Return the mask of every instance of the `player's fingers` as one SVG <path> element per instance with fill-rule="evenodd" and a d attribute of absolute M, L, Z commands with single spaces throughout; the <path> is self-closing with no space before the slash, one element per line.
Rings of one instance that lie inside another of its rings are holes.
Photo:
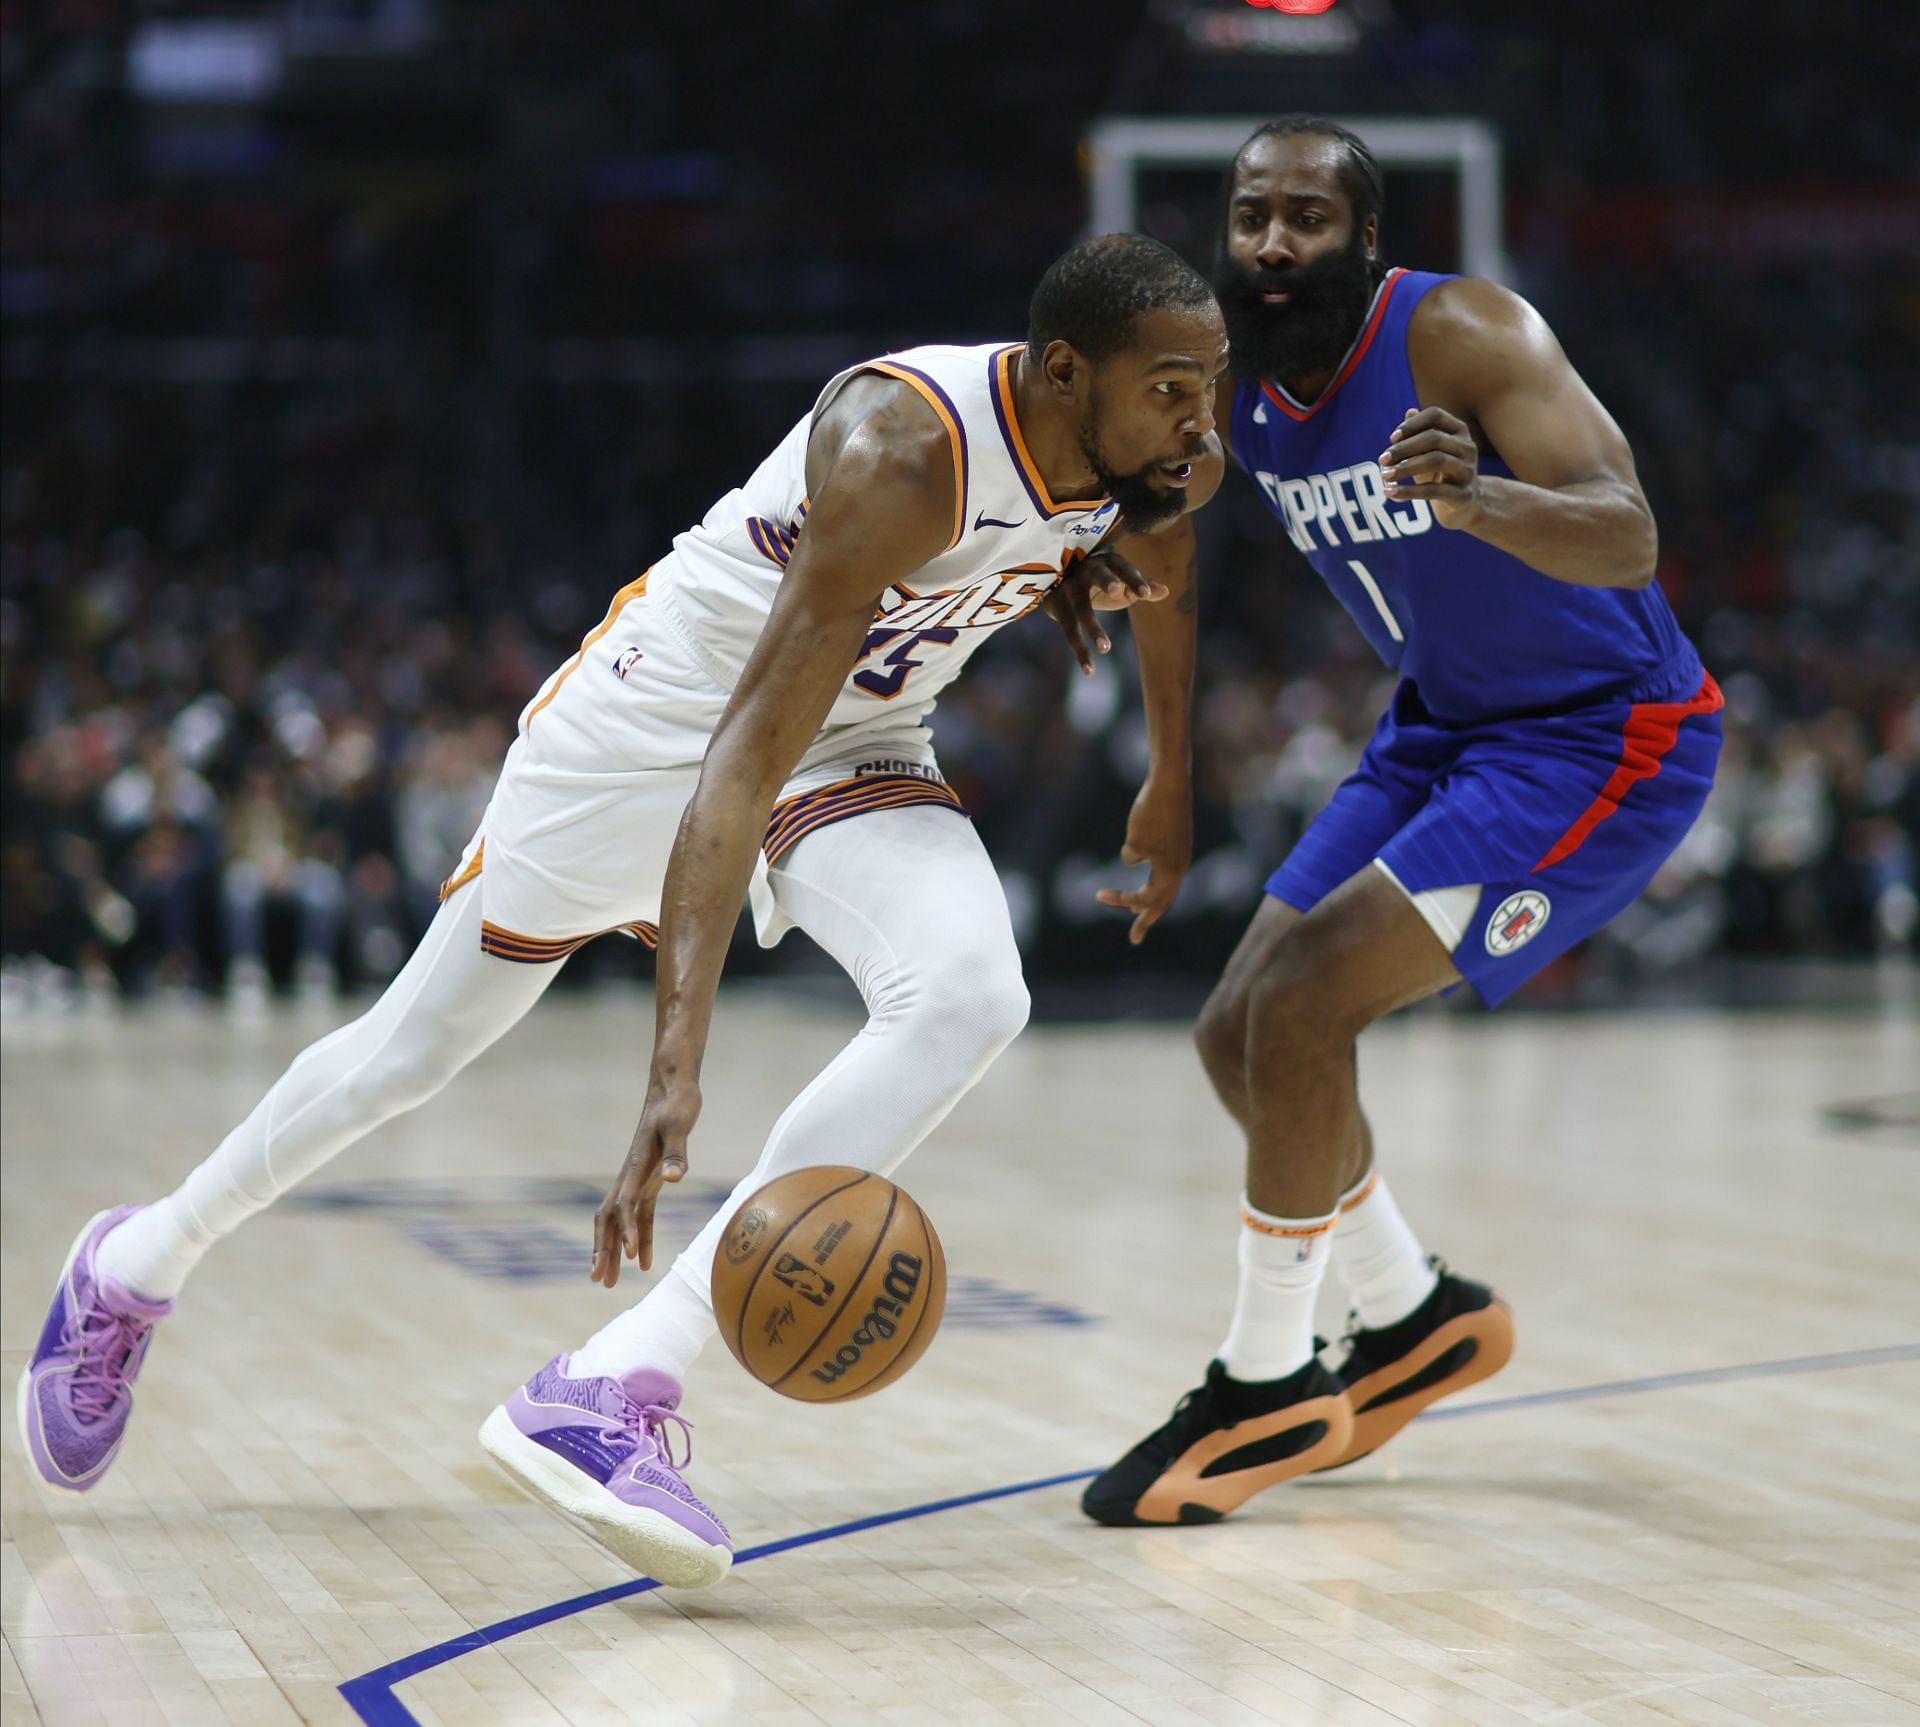
<path fill-rule="evenodd" d="M 1094 669 L 1094 657 L 1088 643 L 1084 640 L 1068 599 L 1059 587 L 1044 602 L 1045 609 L 1062 631 L 1082 673 L 1090 675 Z"/>
<path fill-rule="evenodd" d="M 597 1278 L 610 1290 L 618 1283 L 625 1236 L 621 1202 L 611 1195 L 596 1220 L 596 1246 L 595 1265 Z"/>
<path fill-rule="evenodd" d="M 1463 440 L 1459 435 L 1438 429 L 1431 429 L 1394 442 L 1388 450 L 1381 452 L 1381 466 L 1403 466 L 1414 457 L 1436 451 L 1455 456 L 1464 455 Z"/>
<path fill-rule="evenodd" d="M 1136 866 L 1146 861 L 1146 854 L 1140 851 L 1130 843 L 1123 843 L 1120 853 L 1120 859 L 1123 864 L 1131 866 Z"/>
<path fill-rule="evenodd" d="M 1073 607 L 1077 623 L 1094 649 L 1102 656 L 1110 651 L 1111 641 L 1093 609 L 1090 596 L 1084 587 L 1076 585 L 1069 602 Z"/>
<path fill-rule="evenodd" d="M 654 1197 L 650 1191 L 642 1197 L 637 1208 L 635 1256 L 642 1270 L 651 1270 L 653 1257 Z"/>
<path fill-rule="evenodd" d="M 1436 447 L 1398 456 L 1384 471 L 1389 478 L 1404 477 L 1410 473 L 1428 476 L 1437 473 L 1464 476 L 1472 465 L 1464 453 L 1454 448 Z"/>
<path fill-rule="evenodd" d="M 1097 577 L 1104 585 L 1129 590 L 1144 597 L 1153 585 L 1132 562 L 1116 550 L 1106 549 L 1097 554 Z"/>
<path fill-rule="evenodd" d="M 600 1281 L 608 1255 L 607 1251 L 608 1235 L 606 1209 L 604 1204 L 595 1212 L 593 1227 L 593 1246 L 590 1275 L 590 1280 Z"/>
<path fill-rule="evenodd" d="M 1408 468 L 1397 468 L 1390 471 L 1385 481 L 1384 489 L 1391 494 L 1404 497 L 1414 488 L 1422 486 L 1443 486 L 1457 491 L 1466 489 L 1471 484 L 1472 472 L 1465 463 L 1445 458 L 1429 458 Z"/>
<path fill-rule="evenodd" d="M 1393 480 L 1386 487 L 1386 497 L 1395 499 L 1416 498 L 1441 498 L 1452 503 L 1462 503 L 1473 490 L 1473 486 L 1463 478 L 1452 478 L 1438 474 L 1411 474 L 1402 480 Z"/>
<path fill-rule="evenodd" d="M 1132 890 L 1109 888 L 1096 890 L 1096 899 L 1098 903 L 1117 909 L 1128 910 L 1137 910 L 1143 902 L 1143 890 Z"/>

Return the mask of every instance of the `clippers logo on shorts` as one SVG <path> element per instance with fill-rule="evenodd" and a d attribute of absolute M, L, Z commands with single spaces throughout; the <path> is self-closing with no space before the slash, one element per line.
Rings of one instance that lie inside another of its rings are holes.
<path fill-rule="evenodd" d="M 612 663 L 612 669 L 621 680 L 625 681 L 629 673 L 644 657 L 642 650 L 636 646 L 629 646 L 621 652 Z"/>
<path fill-rule="evenodd" d="M 1486 929 L 1485 948 L 1495 958 L 1507 956 L 1533 939 L 1545 926 L 1550 915 L 1550 902 L 1546 895 L 1534 890 L 1525 890 L 1509 896 L 1493 912 Z"/>
<path fill-rule="evenodd" d="M 765 1210 L 755 1205 L 741 1215 L 724 1243 L 724 1254 L 730 1264 L 738 1265 L 750 1257 L 759 1245 L 767 1223 Z"/>
<path fill-rule="evenodd" d="M 794 1290 L 799 1296 L 817 1306 L 823 1306 L 834 1289 L 833 1281 L 804 1261 L 791 1254 L 782 1254 L 773 1269 L 774 1279 Z"/>

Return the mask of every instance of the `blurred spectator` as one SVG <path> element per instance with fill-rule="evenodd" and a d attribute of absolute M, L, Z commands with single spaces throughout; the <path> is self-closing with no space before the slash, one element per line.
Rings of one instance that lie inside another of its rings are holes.
<path fill-rule="evenodd" d="M 270 912 L 293 920 L 297 983 L 305 990 L 331 991 L 335 980 L 334 950 L 345 896 L 336 864 L 308 854 L 304 825 L 290 806 L 286 776 L 270 757 L 251 762 L 228 810 L 226 859 L 222 882 L 229 984 L 237 990 L 259 992 L 269 981 L 267 934 Z"/>
<path fill-rule="evenodd" d="M 1077 110 L 1013 55 L 992 7 L 906 15 L 881 89 L 834 47 L 830 0 L 785 69 L 811 116 L 672 100 L 731 74 L 704 18 L 639 34 L 532 7 L 475 12 L 457 58 L 361 66 L 394 88 L 358 108 L 349 150 L 305 109 L 209 117 L 107 91 L 82 27 L 41 40 L 9 13 L 0 310 L 8 407 L 0 433 L 1 956 L 11 987 L 252 985 L 264 969 L 377 984 L 401 965 L 483 810 L 514 715 L 625 582 L 766 452 L 836 367 L 892 344 L 1017 334 L 1033 274 L 1082 218 L 1071 145 L 1095 106 L 1270 109 L 1349 102 L 1493 115 L 1507 135 L 1518 277 L 1629 435 L 1662 532 L 1661 580 L 1729 696 L 1727 757 L 1700 827 L 1589 961 L 1668 971 L 1712 953 L 1912 953 L 1920 926 L 1920 313 L 1911 240 L 1849 196 L 1896 189 L 1911 150 L 1847 80 L 1806 80 L 1807 35 L 1855 28 L 1833 13 L 1744 39 L 1737 80 L 1720 29 L 1683 16 L 1649 25 L 1629 61 L 1599 51 L 1613 23 L 1496 2 L 1465 26 L 1380 7 L 1356 63 L 1191 60 L 1174 9 L 1069 6 L 1088 65 Z M 1196 702 L 1196 865 L 1155 960 L 1201 974 L 1218 967 L 1277 861 L 1357 756 L 1385 699 L 1381 668 L 1236 475 L 1203 518 L 1202 656 Z M 1129 654 L 1083 686 L 1039 617 L 995 639 L 939 707 L 941 759 L 1001 864 L 1036 976 L 1125 967 L 1124 920 L 1088 917 L 1091 882 L 1112 867 L 1145 748 Z M 1417 266 L 1448 239 L 1416 188 L 1386 253 Z M 1837 193 L 1750 209 L 1739 176 L 1793 170 Z M 399 122 L 413 76 L 443 101 L 416 132 Z M 1890 51 L 1856 67 L 1889 93 L 1908 86 Z M 898 132 L 917 149 L 873 154 L 870 137 Z M 906 125 L 939 104 L 951 127 Z"/>

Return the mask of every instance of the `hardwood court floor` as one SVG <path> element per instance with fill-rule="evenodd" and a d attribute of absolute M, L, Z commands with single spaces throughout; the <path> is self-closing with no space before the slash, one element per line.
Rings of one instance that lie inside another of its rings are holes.
<path fill-rule="evenodd" d="M 344 1700 L 341 1683 L 472 1631 L 628 1580 L 613 1559 L 497 1480 L 473 1441 L 479 1418 L 521 1378 L 640 1290 L 587 1283 L 588 1215 L 630 1137 L 652 1016 L 642 996 L 554 999 L 443 1097 L 360 1146 L 210 1256 L 156 1342 L 117 1472 L 84 1499 L 43 1493 L 8 1421 L 4 1446 L 4 1710 L 7 1727 L 342 1723 L 1107 1723 L 1463 1727 L 1579 1723 L 1889 1727 L 1920 1719 L 1920 1138 L 1911 1126 L 1920 1040 L 1910 1008 L 1869 1016 L 1408 1017 L 1368 1036 L 1362 1081 L 1400 1201 L 1428 1244 L 1511 1297 L 1522 1339 L 1512 1367 L 1353 1472 L 1279 1490 L 1219 1527 L 1107 1531 L 1082 1522 L 1069 1484 L 935 1513 L 748 1561 L 710 1595 L 646 1593 L 579 1610 Z M 949 1326 L 905 1384 L 840 1410 L 793 1406 L 752 1385 L 717 1347 L 690 1379 L 696 1482 L 746 1547 L 884 1512 L 1103 1465 L 1166 1412 L 1219 1342 L 1229 1304 L 1237 1150 L 1177 1027 L 1033 1028 L 903 1172 L 943 1232 L 957 1289 Z M 72 1231 L 97 1207 L 170 1186 L 328 1019 L 325 1010 L 155 1009 L 5 1027 L 4 1301 L 9 1398 Z M 676 1246 L 854 1021 L 818 1004 L 733 993 L 722 1004 L 693 1174 L 663 1233 Z M 1530 1394 L 1692 1373 L 1699 1377 L 1568 1401 Z M 1880 1123 L 1825 1111 L 1906 1093 Z M 1759 1377 L 1710 1369 L 1832 1357 Z"/>

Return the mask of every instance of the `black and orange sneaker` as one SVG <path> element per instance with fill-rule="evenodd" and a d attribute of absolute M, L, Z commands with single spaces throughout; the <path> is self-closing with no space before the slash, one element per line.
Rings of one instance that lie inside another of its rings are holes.
<path fill-rule="evenodd" d="M 1270 1381 L 1248 1382 L 1231 1379 L 1218 1358 L 1209 1364 L 1204 1384 L 1183 1396 L 1170 1419 L 1089 1484 L 1082 1497 L 1082 1510 L 1097 1523 L 1121 1526 L 1215 1523 L 1261 1490 L 1331 1464 L 1350 1446 L 1352 1420 L 1343 1385 L 1316 1359 L 1292 1374 Z"/>
<path fill-rule="evenodd" d="M 1509 1308 L 1489 1287 L 1453 1275 L 1437 1257 L 1432 1261 L 1440 1277 L 1435 1290 L 1412 1314 L 1390 1326 L 1374 1329 L 1355 1328 L 1347 1334 L 1348 1352 L 1334 1370 L 1347 1390 L 1354 1415 L 1352 1435 L 1345 1453 L 1315 1466 L 1317 1470 L 1336 1469 L 1364 1458 L 1389 1441 L 1431 1404 L 1492 1376 L 1508 1363 L 1514 1351 L 1515 1328 Z"/>

